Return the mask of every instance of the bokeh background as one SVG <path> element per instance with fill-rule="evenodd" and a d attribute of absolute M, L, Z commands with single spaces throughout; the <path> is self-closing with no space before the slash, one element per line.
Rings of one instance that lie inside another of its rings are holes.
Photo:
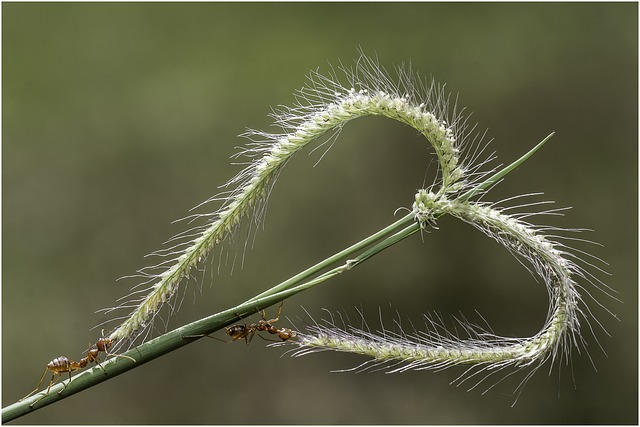
<path fill-rule="evenodd" d="M 511 407 L 516 381 L 507 381 L 486 394 L 448 385 L 461 371 L 355 374 L 330 372 L 360 364 L 359 356 L 325 353 L 292 359 L 255 338 L 250 346 L 203 340 L 15 422 L 32 424 L 247 423 L 420 423 L 616 424 L 638 422 L 637 167 L 637 4 L 503 4 L 322 4 L 208 4 L 81 4 L 3 3 L 2 406 L 12 403 L 32 389 L 47 362 L 60 354 L 76 359 L 100 334 L 93 326 L 109 318 L 94 311 L 114 305 L 133 283 L 115 280 L 146 265 L 145 256 L 186 225 L 170 223 L 210 196 L 241 168 L 228 159 L 244 141 L 236 136 L 248 128 L 271 129 L 270 108 L 293 104 L 292 92 L 303 85 L 309 70 L 330 71 L 328 63 L 352 65 L 360 47 L 390 70 L 402 62 L 446 85 L 490 140 L 501 161 L 508 164 L 554 130 L 558 133 L 545 148 L 491 192 L 490 200 L 544 190 L 544 198 L 572 208 L 565 217 L 539 219 L 558 225 L 596 230 L 579 236 L 601 242 L 604 247 L 582 246 L 608 262 L 611 277 L 599 275 L 617 291 L 622 304 L 590 288 L 596 299 L 619 316 L 618 322 L 592 301 L 589 305 L 612 336 L 597 334 L 606 356 L 589 335 L 590 356 L 574 354 L 570 366 L 541 371 L 529 382 L 515 407 Z M 169 320 L 170 329 L 236 304 L 392 222 L 396 208 L 411 205 L 415 193 L 435 169 L 428 146 L 409 128 L 382 118 L 364 118 L 347 125 L 332 150 L 314 167 L 324 150 L 302 152 L 284 171 L 271 196 L 264 230 L 243 250 L 245 235 L 238 236 L 238 262 L 223 264 L 212 285 L 207 278 L 201 292 L 191 284 L 180 312 Z M 348 274 L 287 301 L 285 316 L 322 315 L 322 308 L 351 312 L 358 305 L 375 328 L 379 306 L 390 320 L 396 310 L 420 325 L 420 313 L 463 314 L 476 321 L 476 309 L 500 335 L 529 336 L 541 328 L 547 313 L 547 292 L 506 251 L 470 227 L 445 217 L 435 232 L 405 241 Z"/>

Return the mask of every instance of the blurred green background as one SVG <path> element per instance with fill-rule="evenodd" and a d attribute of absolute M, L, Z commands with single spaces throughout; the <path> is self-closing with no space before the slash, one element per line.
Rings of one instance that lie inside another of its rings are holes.
<path fill-rule="evenodd" d="M 564 218 L 544 217 L 535 221 L 596 230 L 579 236 L 601 242 L 604 247 L 580 246 L 610 263 L 605 281 L 618 291 L 619 303 L 584 284 L 597 300 L 618 314 L 619 323 L 592 301 L 588 304 L 612 336 L 597 334 L 607 357 L 586 331 L 595 372 L 587 355 L 574 353 L 569 365 L 538 371 L 512 409 L 510 393 L 520 380 L 506 381 L 486 394 L 448 385 L 461 371 L 351 374 L 329 372 L 358 365 L 359 356 L 324 353 L 293 359 L 255 339 L 250 346 L 203 340 L 17 421 L 31 424 L 250 423 L 438 423 L 618 424 L 638 422 L 637 237 L 637 3 L 441 4 L 322 4 L 208 4 L 81 4 L 3 3 L 3 155 L 2 388 L 3 407 L 30 392 L 47 362 L 60 354 L 77 359 L 100 332 L 89 328 L 109 318 L 94 311 L 113 305 L 134 283 L 114 280 L 147 265 L 144 255 L 162 247 L 162 243 L 186 225 L 169 223 L 212 194 L 241 168 L 228 159 L 244 141 L 236 136 L 247 127 L 270 130 L 270 108 L 291 103 L 310 69 L 330 70 L 328 63 L 352 65 L 360 47 L 390 69 L 403 62 L 446 85 L 490 140 L 502 163 L 511 162 L 553 130 L 558 133 L 545 148 L 490 193 L 488 201 L 540 190 L 559 207 L 573 206 Z M 271 196 L 265 226 L 243 255 L 244 233 L 238 237 L 237 260 L 222 266 L 212 285 L 207 277 L 201 292 L 191 283 L 179 313 L 169 320 L 170 329 L 236 304 L 392 222 L 396 208 L 411 205 L 414 193 L 433 172 L 432 155 L 416 132 L 384 118 L 366 118 L 347 124 L 331 152 L 313 169 L 323 150 L 302 153 L 284 170 Z M 375 328 L 379 306 L 390 320 L 396 309 L 420 327 L 420 314 L 436 310 L 444 316 L 461 312 L 476 321 L 476 309 L 500 335 L 531 336 L 542 326 L 547 312 L 547 292 L 506 251 L 470 227 L 446 217 L 435 232 L 403 242 L 352 272 L 285 302 L 284 316 L 304 316 L 303 307 L 318 318 L 323 307 L 353 313 L 353 306 L 361 306 Z"/>

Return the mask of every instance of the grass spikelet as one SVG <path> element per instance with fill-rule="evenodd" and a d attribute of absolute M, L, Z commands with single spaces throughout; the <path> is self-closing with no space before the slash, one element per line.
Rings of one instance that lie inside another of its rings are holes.
<path fill-rule="evenodd" d="M 198 226 L 171 239 L 173 247 L 153 253 L 165 259 L 159 264 L 141 269 L 136 276 L 143 279 L 117 307 L 105 310 L 133 309 L 120 325 L 112 331 L 109 337 L 117 342 L 130 341 L 141 335 L 146 337 L 160 309 L 174 300 L 180 286 L 188 280 L 192 268 L 196 268 L 211 255 L 212 250 L 234 234 L 245 217 L 257 224 L 261 223 L 269 193 L 284 165 L 297 153 L 313 141 L 332 131 L 339 130 L 348 121 L 365 116 L 383 116 L 404 123 L 422 133 L 434 149 L 439 161 L 439 172 L 442 194 L 454 193 L 465 186 L 464 178 L 472 175 L 473 171 L 466 171 L 460 158 L 458 139 L 464 139 L 467 129 L 466 123 L 458 114 L 448 118 L 449 100 L 442 87 L 421 79 L 408 68 L 397 68 L 398 79 L 393 81 L 374 59 L 362 55 L 352 68 L 340 67 L 341 78 L 335 73 L 326 76 L 314 71 L 309 75 L 307 85 L 296 92 L 296 104 L 292 107 L 282 107 L 274 113 L 275 124 L 283 129 L 283 133 L 269 133 L 250 129 L 242 135 L 252 141 L 236 155 L 248 158 L 248 165 L 225 185 L 230 191 L 211 198 L 197 207 L 216 201 L 222 201 L 222 206 L 212 213 L 190 215 L 190 220 L 207 219 L 206 224 Z"/>
<path fill-rule="evenodd" d="M 587 268 L 596 266 L 582 259 L 589 254 L 571 248 L 562 243 L 563 235 L 574 230 L 566 230 L 549 226 L 534 226 L 521 220 L 537 215 L 558 215 L 563 209 L 549 209 L 538 212 L 506 213 L 510 211 L 545 205 L 552 202 L 531 202 L 498 209 L 499 203 L 490 204 L 450 198 L 422 189 L 416 195 L 414 214 L 423 227 L 435 226 L 436 219 L 447 213 L 473 226 L 501 244 L 546 285 L 550 303 L 548 316 L 541 331 L 529 338 L 504 337 L 462 319 L 455 322 L 469 336 L 465 340 L 449 332 L 440 317 L 426 315 L 427 330 L 408 334 L 401 329 L 394 331 L 383 330 L 377 333 L 347 324 L 337 325 L 332 316 L 327 320 L 312 323 L 293 345 L 301 347 L 293 352 L 295 357 L 323 350 L 332 350 L 366 355 L 372 358 L 351 370 L 356 371 L 385 369 L 390 373 L 412 370 L 438 370 L 457 365 L 469 365 L 468 369 L 453 382 L 459 385 L 474 379 L 472 390 L 495 374 L 505 372 L 503 379 L 522 369 L 530 369 L 516 389 L 516 400 L 524 385 L 537 369 L 547 362 L 569 361 L 572 349 L 588 354 L 587 344 L 582 334 L 581 322 L 585 322 L 597 341 L 594 325 L 607 333 L 582 300 L 575 277 L 585 280 L 613 299 L 611 289 L 589 272 Z M 512 197 L 505 202 L 512 202 L 531 195 Z M 544 233 L 562 233 L 554 237 Z M 499 380 L 490 385 L 485 391 L 495 386 Z M 505 371 L 509 366 L 516 370 Z"/>

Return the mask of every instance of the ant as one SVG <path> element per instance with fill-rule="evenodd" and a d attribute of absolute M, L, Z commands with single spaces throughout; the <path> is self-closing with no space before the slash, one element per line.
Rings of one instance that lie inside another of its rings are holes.
<path fill-rule="evenodd" d="M 48 370 L 54 373 L 50 381 L 46 392 L 37 400 L 29 405 L 31 408 L 48 394 L 51 388 L 57 381 L 55 376 L 62 377 L 63 373 L 69 373 L 69 383 L 71 380 L 71 373 L 84 368 L 90 363 L 95 363 L 107 374 L 100 362 L 99 355 L 100 351 L 105 352 L 107 356 L 121 357 L 130 359 L 135 362 L 133 358 L 128 356 L 117 354 L 107 352 L 114 340 L 108 338 L 102 337 L 87 351 L 87 356 L 76 362 L 64 356 L 57 357 L 48 363 L 46 368 L 42 375 L 38 384 L 35 389 L 26 396 L 19 401 L 21 401 L 33 395 L 39 388 Z M 68 384 L 63 382 L 63 388 L 57 394 L 61 394 L 66 388 Z"/>
<path fill-rule="evenodd" d="M 257 322 L 259 323 L 245 324 L 237 324 L 229 327 L 225 327 L 226 333 L 231 337 L 231 341 L 225 341 L 207 334 L 201 335 L 184 336 L 183 338 L 198 338 L 205 336 L 225 342 L 232 342 L 243 338 L 248 346 L 256 332 L 265 331 L 278 336 L 283 342 L 297 336 L 297 332 L 288 328 L 277 328 L 272 325 L 280 319 L 283 302 L 281 303 L 276 318 L 267 320 L 265 310 L 262 310 L 262 319 Z M 268 340 L 259 334 L 257 335 L 266 340 Z"/>
<path fill-rule="evenodd" d="M 111 353 L 107 350 L 112 346 L 112 344 L 116 341 L 108 337 L 102 337 L 96 342 L 95 347 L 90 348 L 87 355 L 86 359 L 90 362 L 95 362 L 104 370 L 102 366 L 98 357 L 100 351 L 104 352 L 107 356 L 120 357 L 129 359 L 135 363 L 136 361 L 135 359 L 129 356 L 119 354 Z M 104 329 L 102 332 L 104 336 Z"/>
<path fill-rule="evenodd" d="M 247 345 L 248 345 L 257 331 L 265 331 L 278 336 L 283 342 L 297 336 L 297 332 L 287 328 L 277 328 L 271 325 L 280 319 L 282 307 L 283 303 L 279 306 L 277 317 L 273 319 L 267 320 L 265 310 L 262 310 L 262 319 L 257 322 L 259 323 L 245 324 L 238 324 L 225 328 L 227 335 L 229 335 L 233 341 L 244 338 Z"/>

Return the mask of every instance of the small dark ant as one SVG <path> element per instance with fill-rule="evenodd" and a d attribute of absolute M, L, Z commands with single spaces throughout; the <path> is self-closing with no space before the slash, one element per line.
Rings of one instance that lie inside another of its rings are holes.
<path fill-rule="evenodd" d="M 136 361 L 132 357 L 107 352 L 113 343 L 112 339 L 103 337 L 98 340 L 95 345 L 88 349 L 87 356 L 76 362 L 64 356 L 57 357 L 47 364 L 47 366 L 41 377 L 39 382 L 35 389 L 19 401 L 22 401 L 37 392 L 48 370 L 54 373 L 50 381 L 46 392 L 37 400 L 29 405 L 31 408 L 48 394 L 51 388 L 57 382 L 56 375 L 61 379 L 63 373 L 69 373 L 69 383 L 71 380 L 71 373 L 84 368 L 90 363 L 96 363 L 106 373 L 100 362 L 99 355 L 100 351 L 105 352 L 107 356 L 121 357 Z M 63 388 L 57 393 L 60 394 L 66 389 L 67 384 L 63 383 Z"/>

